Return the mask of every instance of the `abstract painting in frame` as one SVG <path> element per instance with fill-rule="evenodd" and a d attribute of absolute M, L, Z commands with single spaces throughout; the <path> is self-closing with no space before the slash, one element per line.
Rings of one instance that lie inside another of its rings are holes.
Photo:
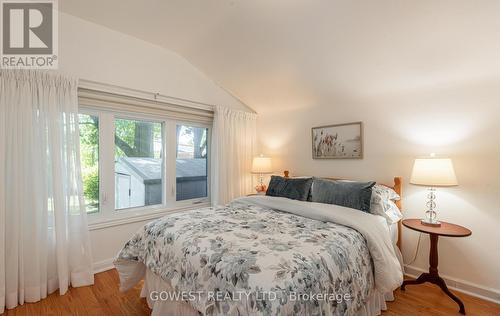
<path fill-rule="evenodd" d="M 363 159 L 363 126 L 362 122 L 355 122 L 351 123 L 333 125 L 316 127 L 312 127 L 312 151 L 313 159 Z"/>

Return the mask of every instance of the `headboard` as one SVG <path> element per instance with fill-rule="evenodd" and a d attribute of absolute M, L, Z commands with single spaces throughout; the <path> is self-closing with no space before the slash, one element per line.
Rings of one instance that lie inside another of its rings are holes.
<path fill-rule="evenodd" d="M 394 183 L 391 185 L 385 184 L 381 184 L 393 189 L 401 198 L 400 200 L 395 202 L 401 212 L 403 211 L 402 206 L 402 196 L 403 198 L 402 191 L 402 177 L 394 177 Z M 398 248 L 402 251 L 402 238 L 401 234 L 402 230 L 402 224 L 401 219 L 398 223 L 398 239 L 397 244 Z M 289 171 L 285 169 L 284 173 L 284 177 L 287 178 L 289 177 Z M 337 180 L 344 180 L 346 179 L 327 177 L 324 178 L 326 179 Z"/>

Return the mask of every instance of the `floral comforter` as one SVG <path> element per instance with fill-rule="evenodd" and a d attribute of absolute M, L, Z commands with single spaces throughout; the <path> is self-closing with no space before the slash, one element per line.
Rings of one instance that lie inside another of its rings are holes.
<path fill-rule="evenodd" d="M 167 216 L 147 224 L 129 240 L 119 254 L 114 264 L 122 260 L 142 262 L 154 273 L 170 283 L 176 292 L 183 293 L 181 297 L 204 315 L 287 315 L 296 314 L 319 315 L 355 315 L 374 289 L 374 273 L 373 264 L 367 242 L 359 232 L 349 227 L 326 221 L 322 221 L 245 203 L 236 203 L 223 207 L 200 209 Z"/>

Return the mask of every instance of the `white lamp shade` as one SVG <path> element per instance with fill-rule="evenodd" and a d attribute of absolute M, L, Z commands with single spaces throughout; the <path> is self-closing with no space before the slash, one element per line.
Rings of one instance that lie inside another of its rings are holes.
<path fill-rule="evenodd" d="M 273 173 L 272 172 L 272 165 L 271 158 L 267 157 L 256 157 L 253 159 L 252 168 L 252 173 L 261 174 Z"/>
<path fill-rule="evenodd" d="M 423 159 L 416 159 L 414 163 L 410 184 L 430 186 L 456 186 L 458 184 L 453 165 L 452 160 L 448 158 L 427 158 Z"/>

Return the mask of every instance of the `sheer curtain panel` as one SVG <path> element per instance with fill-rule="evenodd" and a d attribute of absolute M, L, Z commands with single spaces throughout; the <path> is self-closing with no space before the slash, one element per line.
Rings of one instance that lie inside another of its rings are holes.
<path fill-rule="evenodd" d="M 251 163 L 256 150 L 256 124 L 257 114 L 235 110 L 222 106 L 216 106 L 214 110 L 214 117 L 212 137 L 211 176 L 212 181 L 211 190 L 212 205 L 225 204 L 237 197 L 247 194 L 252 191 L 252 186 Z"/>
<path fill-rule="evenodd" d="M 25 302 L 36 302 L 58 289 L 62 295 L 67 291 L 69 286 L 81 286 L 93 284 L 92 261 L 86 215 L 84 207 L 80 165 L 77 90 L 77 81 L 47 72 L 20 70 L 0 70 L 0 313 Z"/>

